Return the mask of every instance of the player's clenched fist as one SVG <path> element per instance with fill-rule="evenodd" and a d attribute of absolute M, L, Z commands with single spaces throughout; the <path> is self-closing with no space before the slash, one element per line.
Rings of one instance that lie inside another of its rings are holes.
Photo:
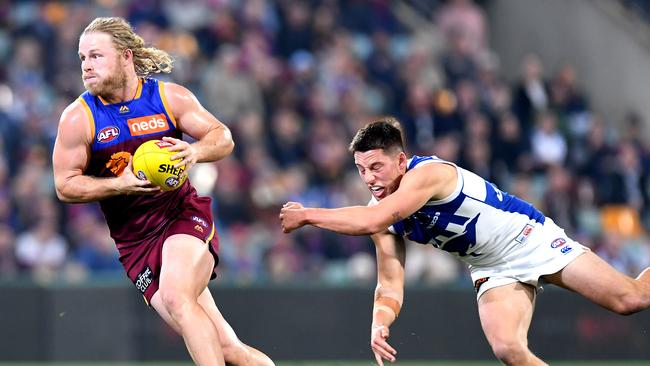
<path fill-rule="evenodd" d="M 387 360 L 391 362 L 395 362 L 396 358 L 395 356 L 397 352 L 393 347 L 388 344 L 386 340 L 388 339 L 389 335 L 389 328 L 385 326 L 373 326 L 371 330 L 371 347 L 374 353 L 375 359 L 378 365 L 383 366 L 383 359 Z"/>
<path fill-rule="evenodd" d="M 283 206 L 280 212 L 279 217 L 281 224 L 283 232 L 288 233 L 304 225 L 304 209 L 301 203 L 294 202 L 286 202 Z"/>

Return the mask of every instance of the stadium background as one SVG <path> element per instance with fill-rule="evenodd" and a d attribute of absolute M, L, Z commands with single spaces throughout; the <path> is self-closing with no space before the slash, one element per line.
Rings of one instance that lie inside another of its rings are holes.
<path fill-rule="evenodd" d="M 161 78 L 184 84 L 233 131 L 237 146 L 234 155 L 216 164 L 202 164 L 194 169 L 191 182 L 214 199 L 222 250 L 219 277 L 212 285 L 217 302 L 242 338 L 280 360 L 371 360 L 367 337 L 374 277 L 373 248 L 368 238 L 340 236 L 318 229 L 304 229 L 292 235 L 281 234 L 277 218 L 279 206 L 289 199 L 326 207 L 365 203 L 368 198 L 345 148 L 355 130 L 374 116 L 393 114 L 403 120 L 411 153 L 434 154 L 460 164 L 533 203 L 575 237 L 624 272 L 634 276 L 650 263 L 650 246 L 646 232 L 650 222 L 647 87 L 650 83 L 648 9 L 644 1 L 441 1 L 337 0 L 307 1 L 269 0 L 139 1 L 101 0 L 93 1 L 0 1 L 0 340 L 0 361 L 120 361 L 187 360 L 182 343 L 142 303 L 123 273 L 96 205 L 61 205 L 54 194 L 50 158 L 60 112 L 83 91 L 76 52 L 79 32 L 93 17 L 118 15 L 127 18 L 146 41 L 175 55 L 174 73 Z M 464 266 L 442 253 L 420 245 L 409 245 L 406 304 L 392 337 L 403 359 L 491 359 L 489 348 L 481 335 L 471 285 Z M 555 359 L 650 360 L 650 316 L 615 317 L 567 292 L 550 289 L 540 298 L 531 332 L 531 346 L 545 358 Z"/>

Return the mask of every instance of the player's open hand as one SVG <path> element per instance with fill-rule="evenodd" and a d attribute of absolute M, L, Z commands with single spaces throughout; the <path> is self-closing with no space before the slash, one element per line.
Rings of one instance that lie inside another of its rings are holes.
<path fill-rule="evenodd" d="M 174 145 L 167 148 L 169 152 L 178 152 L 172 156 L 171 160 L 181 159 L 180 162 L 175 163 L 174 167 L 177 168 L 181 167 L 185 167 L 184 171 L 178 176 L 181 178 L 188 175 L 189 170 L 197 163 L 198 158 L 196 149 L 189 143 L 185 141 L 170 137 L 166 136 L 161 139 Z"/>
<path fill-rule="evenodd" d="M 390 333 L 388 327 L 381 325 L 383 326 L 373 326 L 371 330 L 371 347 L 373 351 L 376 361 L 379 366 L 383 366 L 383 359 L 391 362 L 395 362 L 396 358 L 397 351 L 391 346 L 387 342 Z"/>
<path fill-rule="evenodd" d="M 282 229 L 284 233 L 288 233 L 304 225 L 304 208 L 301 203 L 293 202 L 286 202 L 283 206 L 280 212 L 279 217 L 281 223 Z"/>
<path fill-rule="evenodd" d="M 119 192 L 126 195 L 138 194 L 151 195 L 161 192 L 161 188 L 152 184 L 148 179 L 138 179 L 133 172 L 133 159 L 130 158 L 127 165 L 117 179 Z"/>

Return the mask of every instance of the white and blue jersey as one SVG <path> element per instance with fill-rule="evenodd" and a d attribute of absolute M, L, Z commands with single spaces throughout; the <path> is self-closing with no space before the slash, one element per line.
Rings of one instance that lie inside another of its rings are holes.
<path fill-rule="evenodd" d="M 470 265 L 491 266 L 502 264 L 507 254 L 517 247 L 523 245 L 536 226 L 545 224 L 546 217 L 532 205 L 514 196 L 500 190 L 493 184 L 473 173 L 434 156 L 414 156 L 408 160 L 407 171 L 428 164 L 449 164 L 456 168 L 458 178 L 456 188 L 450 196 L 440 200 L 429 200 L 424 206 L 408 217 L 391 225 L 388 231 L 422 244 L 430 244 L 455 255 Z"/>

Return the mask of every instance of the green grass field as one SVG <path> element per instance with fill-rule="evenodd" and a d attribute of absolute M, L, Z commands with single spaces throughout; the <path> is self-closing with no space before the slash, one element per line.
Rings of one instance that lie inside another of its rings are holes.
<path fill-rule="evenodd" d="M 193 366 L 188 363 L 87 363 L 68 362 L 64 363 L 0 363 L 0 366 Z M 616 361 L 604 362 L 600 361 L 564 362 L 557 362 L 549 361 L 552 366 L 619 366 L 623 365 L 628 366 L 650 366 L 650 360 L 644 361 L 629 361 Z M 402 362 L 397 362 L 393 364 L 387 363 L 384 365 L 417 366 L 495 366 L 500 365 L 496 362 L 465 362 L 423 361 L 419 362 L 406 361 Z M 352 362 L 344 361 L 285 362 L 279 361 L 275 363 L 279 366 L 370 366 L 375 364 L 370 361 L 356 361 Z"/>

